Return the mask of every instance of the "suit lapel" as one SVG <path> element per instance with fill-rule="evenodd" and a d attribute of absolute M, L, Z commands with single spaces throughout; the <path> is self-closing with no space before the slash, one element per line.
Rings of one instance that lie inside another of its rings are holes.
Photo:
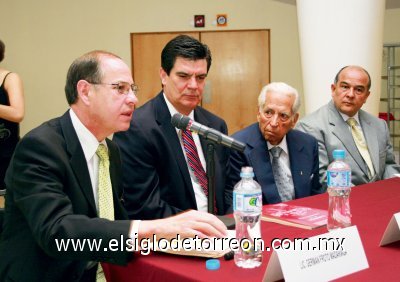
<path fill-rule="evenodd" d="M 359 113 L 359 118 L 361 127 L 365 137 L 369 153 L 376 173 L 378 173 L 379 167 L 379 148 L 378 139 L 376 135 L 376 131 L 374 130 L 370 120 L 364 111 L 360 110 Z"/>
<path fill-rule="evenodd" d="M 194 117 L 195 121 L 208 127 L 211 127 L 210 123 L 208 120 L 200 110 L 196 107 L 194 111 Z M 203 152 L 206 159 L 207 146 L 209 142 L 204 138 L 201 136 L 199 136 L 200 141 Z"/>
<path fill-rule="evenodd" d="M 76 133 L 73 127 L 69 112 L 68 110 L 60 119 L 61 128 L 65 137 L 66 147 L 68 153 L 71 157 L 70 159 L 70 163 L 79 184 L 90 206 L 95 214 L 97 214 L 91 181 L 85 157 L 83 151 Z"/>
<path fill-rule="evenodd" d="M 362 157 L 357 148 L 351 133 L 346 122 L 343 119 L 336 109 L 332 101 L 330 101 L 328 109 L 329 109 L 329 113 L 328 117 L 331 128 L 332 133 L 340 140 L 347 151 L 365 174 L 368 175 L 367 167 Z"/>
<path fill-rule="evenodd" d="M 291 130 L 287 133 L 286 137 L 289 154 L 290 166 L 295 193 L 295 197 L 301 197 L 300 188 L 303 187 L 303 178 L 307 176 L 303 174 L 302 165 L 310 161 L 310 157 L 302 153 L 304 146 L 303 144 L 296 141 L 293 135 L 293 131 Z"/>
<path fill-rule="evenodd" d="M 192 189 L 188 189 L 188 192 L 191 196 L 193 206 L 197 206 L 196 202 L 194 192 L 192 188 L 191 180 L 187 165 L 178 135 L 177 135 L 175 127 L 172 126 L 171 121 L 171 115 L 168 109 L 167 105 L 161 92 L 154 101 L 155 105 L 154 104 L 156 120 L 160 126 L 161 130 L 165 135 L 173 152 L 175 152 L 175 159 L 178 165 L 180 171 L 183 177 L 186 187 L 190 187 Z"/>

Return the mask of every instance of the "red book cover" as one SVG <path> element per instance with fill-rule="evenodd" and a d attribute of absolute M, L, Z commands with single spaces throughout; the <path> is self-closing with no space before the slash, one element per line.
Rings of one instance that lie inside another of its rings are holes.
<path fill-rule="evenodd" d="M 325 210 L 307 207 L 293 205 L 282 203 L 277 203 L 279 204 L 264 205 L 262 211 L 262 219 L 266 221 L 278 223 L 286 225 L 293 226 L 306 229 L 313 229 L 327 225 L 327 211 Z"/>

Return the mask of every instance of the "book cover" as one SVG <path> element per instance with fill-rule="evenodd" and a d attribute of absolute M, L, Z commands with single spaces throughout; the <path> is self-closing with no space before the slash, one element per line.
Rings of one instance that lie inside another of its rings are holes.
<path fill-rule="evenodd" d="M 307 229 L 313 229 L 327 225 L 327 211 L 325 210 L 307 207 L 293 205 L 282 203 L 277 203 L 279 204 L 264 205 L 262 211 L 262 219 L 266 221 L 273 222 L 296 227 Z"/>

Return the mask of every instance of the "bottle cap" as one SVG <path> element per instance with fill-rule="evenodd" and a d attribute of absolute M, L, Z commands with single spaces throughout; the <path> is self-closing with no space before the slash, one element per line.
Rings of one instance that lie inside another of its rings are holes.
<path fill-rule="evenodd" d="M 220 261 L 217 259 L 210 259 L 206 261 L 206 269 L 209 270 L 218 270 L 220 267 Z"/>
<path fill-rule="evenodd" d="M 333 158 L 336 159 L 344 159 L 346 155 L 346 152 L 345 151 L 340 149 L 337 149 L 333 151 Z"/>
<path fill-rule="evenodd" d="M 249 166 L 245 167 L 242 167 L 241 170 L 240 177 L 254 177 L 254 175 L 253 168 Z"/>

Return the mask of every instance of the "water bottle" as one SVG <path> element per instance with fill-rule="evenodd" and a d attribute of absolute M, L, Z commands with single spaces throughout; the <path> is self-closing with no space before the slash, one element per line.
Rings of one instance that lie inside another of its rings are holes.
<path fill-rule="evenodd" d="M 334 150 L 333 155 L 334 161 L 328 166 L 327 173 L 327 189 L 329 196 L 329 205 L 328 212 L 327 229 L 330 231 L 339 228 L 344 228 L 351 225 L 351 220 L 350 203 L 349 199 L 351 188 L 351 167 L 346 163 L 344 161 L 346 154 L 345 150 Z"/>
<path fill-rule="evenodd" d="M 240 175 L 242 179 L 235 185 L 233 192 L 233 199 L 234 215 L 236 227 L 236 238 L 239 243 L 239 247 L 237 251 L 235 250 L 234 259 L 236 265 L 243 268 L 252 268 L 260 266 L 262 262 L 261 225 L 262 197 L 261 186 L 253 179 L 254 175 L 252 167 L 242 167 Z"/>

